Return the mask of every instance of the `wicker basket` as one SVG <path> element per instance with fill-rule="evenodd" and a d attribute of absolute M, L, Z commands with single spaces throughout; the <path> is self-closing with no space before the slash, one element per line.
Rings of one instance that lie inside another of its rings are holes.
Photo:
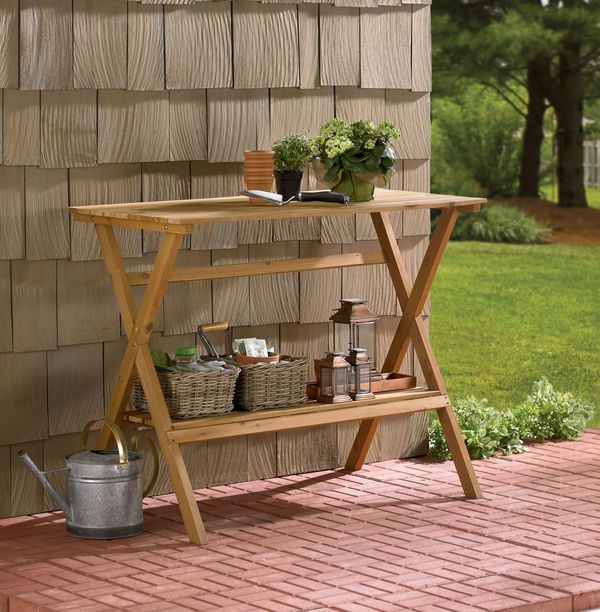
<path fill-rule="evenodd" d="M 308 371 L 308 357 L 301 357 L 281 356 L 281 360 L 288 363 L 253 364 L 249 365 L 237 364 L 241 371 L 236 388 L 235 399 L 236 407 L 251 411 L 256 411 L 271 408 L 293 406 L 305 403 L 307 399 L 306 390 Z"/>
<path fill-rule="evenodd" d="M 168 410 L 173 419 L 186 419 L 193 418 L 203 415 L 213 415 L 227 413 L 233 410 L 233 402 L 236 380 L 239 374 L 239 368 L 232 365 L 226 365 L 222 372 L 174 372 L 156 371 Z M 138 378 L 134 384 L 133 393 L 134 405 L 137 410 L 147 411 L 148 407 L 144 391 Z"/>

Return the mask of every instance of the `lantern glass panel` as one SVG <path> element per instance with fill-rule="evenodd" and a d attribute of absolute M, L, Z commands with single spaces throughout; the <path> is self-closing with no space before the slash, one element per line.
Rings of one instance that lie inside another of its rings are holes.
<path fill-rule="evenodd" d="M 352 346 L 349 348 L 355 348 L 362 347 L 370 357 L 374 360 L 374 356 L 376 353 L 375 348 L 375 322 L 369 322 L 371 323 L 351 324 Z M 375 361 L 372 366 L 376 368 Z"/>
<path fill-rule="evenodd" d="M 369 363 L 359 365 L 355 366 L 356 373 L 357 385 L 357 393 L 362 394 L 371 392 L 371 375 L 370 377 L 371 364 Z"/>
<path fill-rule="evenodd" d="M 347 395 L 348 391 L 348 368 L 336 368 L 333 372 L 335 383 L 335 394 L 339 396 L 343 395 Z"/>
<path fill-rule="evenodd" d="M 333 397 L 334 394 L 333 377 L 335 371 L 331 367 L 325 366 L 321 366 L 321 390 L 320 392 L 322 396 Z"/>

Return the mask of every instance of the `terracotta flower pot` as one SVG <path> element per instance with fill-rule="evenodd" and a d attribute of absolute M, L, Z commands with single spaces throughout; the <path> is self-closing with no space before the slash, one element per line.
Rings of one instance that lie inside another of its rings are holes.
<path fill-rule="evenodd" d="M 246 189 L 252 189 L 273 192 L 273 150 L 262 150 L 260 151 L 244 151 L 244 177 Z M 259 200 L 250 199 L 250 203 L 261 204 L 265 204 Z"/>

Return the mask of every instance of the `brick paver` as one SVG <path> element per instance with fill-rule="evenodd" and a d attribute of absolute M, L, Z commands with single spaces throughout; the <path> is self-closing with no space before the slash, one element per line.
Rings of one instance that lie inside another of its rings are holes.
<path fill-rule="evenodd" d="M 600 607 L 600 431 L 591 430 L 578 441 L 537 444 L 526 454 L 478 461 L 474 464 L 486 498 L 466 501 L 451 463 L 433 463 L 422 460 L 392 461 L 369 465 L 356 474 L 330 471 L 196 490 L 210 541 L 205 548 L 189 545 L 173 494 L 145 500 L 145 534 L 132 539 L 111 541 L 77 540 L 66 535 L 60 512 L 0 520 L 0 612 L 140 610 L 310 611 L 419 612 L 467 611 L 568 612 Z"/>

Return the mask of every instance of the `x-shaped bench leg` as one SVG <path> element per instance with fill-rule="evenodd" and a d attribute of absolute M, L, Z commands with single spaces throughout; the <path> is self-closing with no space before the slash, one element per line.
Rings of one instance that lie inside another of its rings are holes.
<path fill-rule="evenodd" d="M 148 343 L 167 283 L 169 274 L 173 268 L 182 238 L 182 234 L 164 233 L 149 281 L 138 312 L 129 284 L 112 226 L 96 225 L 96 229 L 103 254 L 111 279 L 116 299 L 128 338 L 128 343 L 107 408 L 107 416 L 119 424 L 123 422 L 123 417 L 137 372 L 144 390 L 156 433 L 177 497 L 186 529 L 191 541 L 199 544 L 206 543 L 206 535 L 179 444 L 169 442 L 167 432 L 172 429 L 172 424 L 154 367 Z M 112 434 L 107 428 L 103 428 L 99 434 L 97 448 L 107 448 Z"/>
<path fill-rule="evenodd" d="M 397 372 L 412 341 L 429 388 L 445 393 L 445 385 L 431 346 L 422 316 L 422 312 L 434 279 L 459 213 L 456 209 L 445 208 L 442 212 L 419 271 L 412 287 L 387 213 L 372 213 L 371 217 L 381 245 L 400 306 L 403 313 L 382 368 L 383 372 Z M 481 498 L 482 494 L 453 409 L 449 407 L 437 409 L 438 415 L 466 497 Z M 357 470 L 361 467 L 381 419 L 375 418 L 362 421 L 346 464 L 346 469 Z"/>

